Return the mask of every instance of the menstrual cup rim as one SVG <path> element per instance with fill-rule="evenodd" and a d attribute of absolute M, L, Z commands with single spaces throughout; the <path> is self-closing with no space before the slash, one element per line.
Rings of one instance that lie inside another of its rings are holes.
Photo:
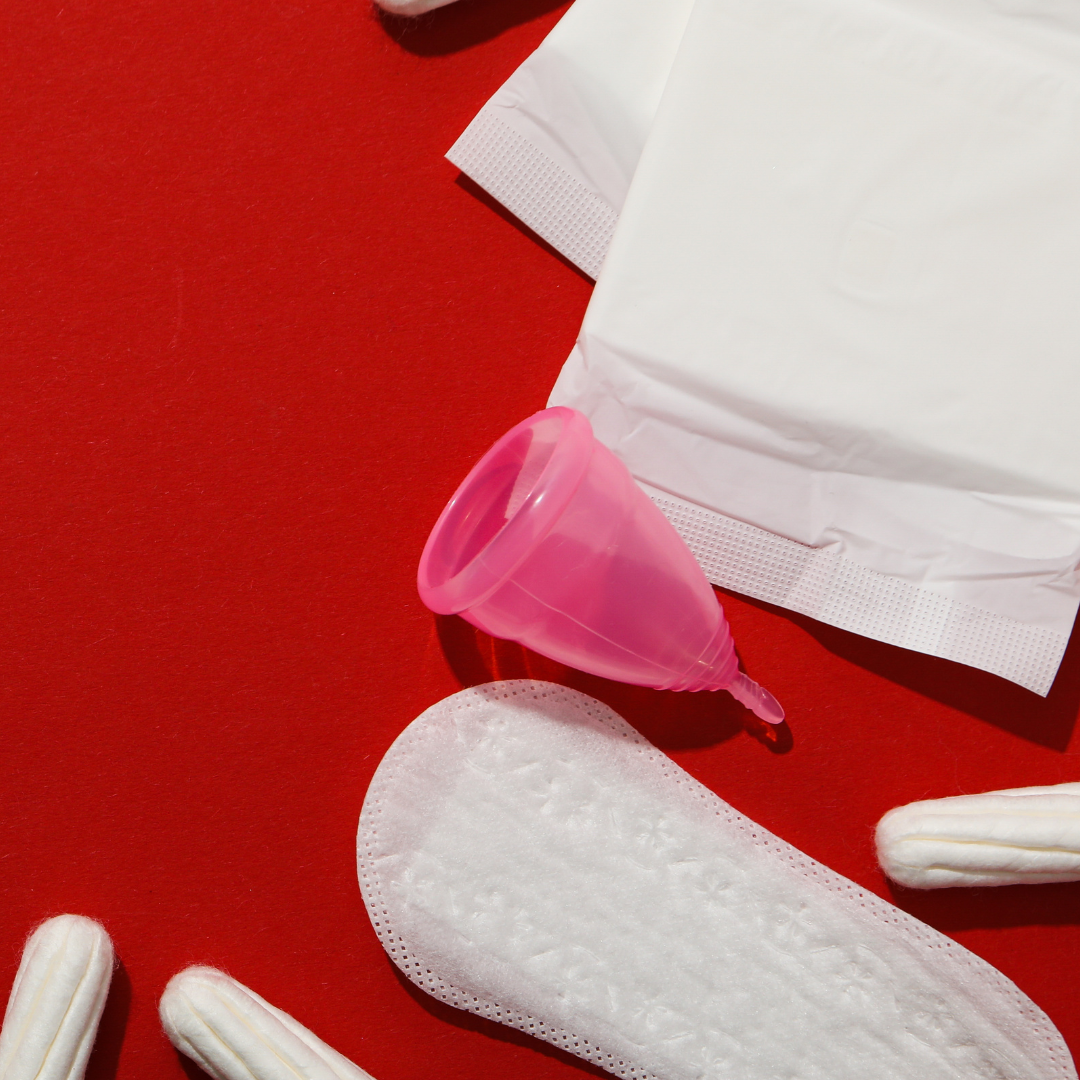
<path fill-rule="evenodd" d="M 426 541 L 418 567 L 417 584 L 421 599 L 429 609 L 441 614 L 457 614 L 483 603 L 507 580 L 542 540 L 548 535 L 580 484 L 588 468 L 594 437 L 588 419 L 579 411 L 563 406 L 554 406 L 537 412 L 513 427 L 494 443 L 468 473 L 442 511 Z M 529 494 L 515 513 L 479 552 L 454 574 L 437 583 L 432 580 L 431 568 L 443 531 L 462 498 L 504 448 L 522 432 L 553 415 L 559 416 L 564 422 L 550 457 Z"/>

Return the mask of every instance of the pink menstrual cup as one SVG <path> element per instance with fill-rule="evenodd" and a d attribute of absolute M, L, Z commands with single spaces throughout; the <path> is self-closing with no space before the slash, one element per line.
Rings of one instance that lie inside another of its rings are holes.
<path fill-rule="evenodd" d="M 557 406 L 537 413 L 504 435 L 470 472 L 440 516 L 424 548 L 418 571 L 419 596 L 433 612 L 458 614 L 486 633 L 515 641 L 554 660 L 609 679 L 661 689 L 686 690 L 726 690 L 766 722 L 779 723 L 785 714 L 772 696 L 739 671 L 728 625 L 712 588 L 685 543 L 615 455 L 595 439 L 586 416 L 572 409 Z"/>

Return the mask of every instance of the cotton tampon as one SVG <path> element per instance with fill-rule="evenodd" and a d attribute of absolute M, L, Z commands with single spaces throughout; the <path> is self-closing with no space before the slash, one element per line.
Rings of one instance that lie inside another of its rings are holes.
<path fill-rule="evenodd" d="M 175 1047 L 217 1080 L 356 1080 L 372 1080 L 371 1076 L 316 1037 L 312 1032 L 225 973 L 209 967 L 195 966 L 180 972 L 169 982 L 161 998 L 159 1010 L 164 1030 Z"/>
<path fill-rule="evenodd" d="M 1080 880 L 1080 782 L 1052 786 L 1015 789 L 912 803 L 889 811 L 878 824 L 876 834 L 878 858 L 884 872 L 896 882 L 913 888 L 932 889 L 953 886 L 993 886 L 1022 883 L 1066 882 Z"/>
<path fill-rule="evenodd" d="M 111 981 L 114 953 L 108 934 L 96 921 L 77 915 L 65 914 L 45 921 L 28 939 L 10 996 L 0 1038 L 0 1079 L 5 1080 L 80 1080 L 85 1071 Z"/>

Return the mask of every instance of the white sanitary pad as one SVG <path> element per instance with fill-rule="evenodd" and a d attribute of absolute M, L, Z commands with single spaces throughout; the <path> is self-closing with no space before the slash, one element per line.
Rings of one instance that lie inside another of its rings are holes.
<path fill-rule="evenodd" d="M 1068 1051 L 1048 1018 L 1002 974 L 946 937 L 811 859 L 728 806 L 657 750 L 607 707 L 577 692 L 546 683 L 516 680 L 462 691 L 429 709 L 403 732 L 379 766 L 364 803 L 358 838 L 359 880 L 374 927 L 393 960 L 420 987 L 449 1003 L 531 1033 L 626 1078 L 673 1080 L 868 1080 L 1041 1080 L 1076 1077 Z"/>
<path fill-rule="evenodd" d="M 581 410 L 678 527 L 713 581 L 861 634 L 992 671 L 1045 695 L 1069 637 L 1080 593 L 1079 321 L 1073 316 L 1080 285 L 1080 16 L 1047 0 L 880 0 L 697 0 L 685 33 L 674 15 L 647 81 L 655 97 L 676 35 L 682 39 L 578 343 L 550 399 Z M 585 130 L 546 107 L 556 76 L 528 97 L 524 68 L 501 93 L 528 98 L 502 113 L 554 131 Z M 584 85 L 588 39 L 580 19 L 571 48 L 546 42 L 536 56 L 575 56 L 565 87 Z M 521 191 L 529 154 L 519 153 L 520 167 L 505 184 Z"/>

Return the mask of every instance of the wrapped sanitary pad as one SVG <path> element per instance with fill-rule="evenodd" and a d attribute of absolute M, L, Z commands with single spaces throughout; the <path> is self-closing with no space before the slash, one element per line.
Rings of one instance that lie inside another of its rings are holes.
<path fill-rule="evenodd" d="M 1045 695 L 1064 652 L 1080 594 L 1080 426 L 1078 422 L 1080 326 L 1073 314 L 1080 281 L 1080 20 L 1068 6 L 984 0 L 696 0 L 657 108 L 582 333 L 549 401 L 579 408 L 679 529 L 714 582 L 873 638 L 980 667 Z M 550 82 L 513 115 L 523 117 L 554 93 Z M 655 92 L 669 55 L 659 48 L 650 78 Z M 564 128 L 549 109 L 549 142 Z M 524 69 L 509 83 L 522 92 Z M 578 69 L 566 85 L 588 82 Z"/>
<path fill-rule="evenodd" d="M 646 1080 L 770 1080 L 780 1076 L 859 1080 L 1044 1080 L 1076 1077 L 1068 1051 L 1047 1017 L 1002 974 L 951 940 L 816 862 L 746 818 L 699 784 L 604 705 L 575 691 L 542 682 L 513 681 L 464 690 L 429 709 L 402 733 L 379 766 L 365 800 L 358 836 L 359 878 L 373 926 L 393 960 L 414 983 L 450 1004 L 528 1032 L 624 1077 Z"/>

